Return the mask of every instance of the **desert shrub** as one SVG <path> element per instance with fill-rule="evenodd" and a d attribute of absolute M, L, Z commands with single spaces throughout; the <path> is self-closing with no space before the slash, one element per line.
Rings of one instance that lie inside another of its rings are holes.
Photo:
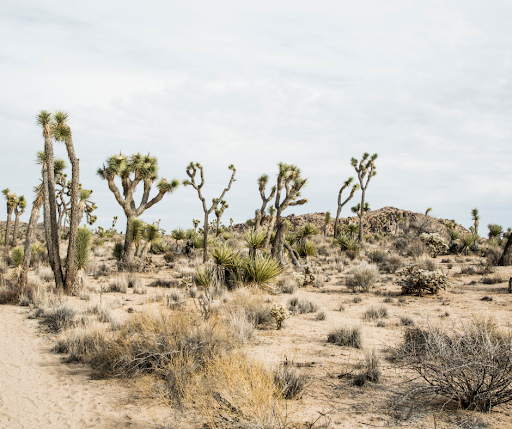
<path fill-rule="evenodd" d="M 356 304 L 361 302 L 362 301 L 362 297 L 358 295 L 359 296 L 355 296 L 353 299 L 353 302 L 356 303 Z"/>
<path fill-rule="evenodd" d="M 318 310 L 318 305 L 309 299 L 305 298 L 292 297 L 288 301 L 288 309 L 294 314 L 302 314 L 313 313 Z"/>
<path fill-rule="evenodd" d="M 309 377 L 303 374 L 291 369 L 287 366 L 283 366 L 274 372 L 274 382 L 280 392 L 281 397 L 288 400 L 297 399 L 301 399 L 304 391 L 309 381 Z"/>
<path fill-rule="evenodd" d="M 286 278 L 280 285 L 280 289 L 282 293 L 290 294 L 294 294 L 295 293 L 297 289 L 297 285 L 295 281 L 294 281 L 288 277 L 286 277 Z"/>
<path fill-rule="evenodd" d="M 52 268 L 48 268 L 44 267 L 46 268 L 41 268 L 39 272 L 39 276 L 40 280 L 46 283 L 52 282 L 54 279 L 54 275 L 52 270 L 50 269 Z"/>
<path fill-rule="evenodd" d="M 424 255 L 421 256 L 415 259 L 415 264 L 418 268 L 429 271 L 434 271 L 439 269 L 438 265 L 437 264 L 434 259 L 431 258 Z"/>
<path fill-rule="evenodd" d="M 365 352 L 365 358 L 364 371 L 361 373 L 356 375 L 353 380 L 353 384 L 360 386 L 364 386 L 369 382 L 374 383 L 378 383 L 380 379 L 381 375 L 380 364 L 380 357 L 375 349 L 372 349 Z"/>
<path fill-rule="evenodd" d="M 465 266 L 461 267 L 461 274 L 464 275 L 473 275 L 477 272 L 476 271 L 472 266 Z"/>
<path fill-rule="evenodd" d="M 406 250 L 409 244 L 408 240 L 402 237 L 398 237 L 400 238 L 397 238 L 393 241 L 392 246 L 401 254 Z"/>
<path fill-rule="evenodd" d="M 407 252 L 410 256 L 417 257 L 423 256 L 426 251 L 426 247 L 422 242 L 418 240 L 414 240 L 413 242 L 408 245 Z"/>
<path fill-rule="evenodd" d="M 397 352 L 398 357 L 425 382 L 422 387 L 414 386 L 415 394 L 423 393 L 433 399 L 440 396 L 457 403 L 465 409 L 472 409 L 489 412 L 494 406 L 512 401 L 512 342 L 509 333 L 503 334 L 493 323 L 482 323 L 474 321 L 458 329 L 452 325 L 446 328 L 428 326 L 422 329 L 418 328 L 410 329 L 405 332 L 404 340 Z"/>
<path fill-rule="evenodd" d="M 357 325 L 351 326 L 346 326 L 338 328 L 332 331 L 328 335 L 327 342 L 332 343 L 336 345 L 357 348 L 362 348 L 362 330 L 361 326 Z"/>
<path fill-rule="evenodd" d="M 346 283 L 347 287 L 351 288 L 353 292 L 360 290 L 364 292 L 369 292 L 370 288 L 374 286 L 378 278 L 379 273 L 377 267 L 370 265 L 363 261 L 359 266 L 350 271 L 346 278 Z"/>
<path fill-rule="evenodd" d="M 390 303 L 394 301 L 395 300 L 391 297 L 389 296 L 385 298 L 384 298 L 383 302 L 388 303 Z"/>
<path fill-rule="evenodd" d="M 275 322 L 276 320 L 277 330 L 280 330 L 282 326 L 282 323 L 287 319 L 291 317 L 291 312 L 287 310 L 285 306 L 281 304 L 273 303 L 271 307 L 270 308 L 270 315 L 274 318 Z"/>
<path fill-rule="evenodd" d="M 387 255 L 385 251 L 376 249 L 378 250 L 373 250 L 368 253 L 368 257 L 370 261 L 371 262 L 376 263 L 380 263 L 384 261 L 386 259 Z"/>
<path fill-rule="evenodd" d="M 420 239 L 425 245 L 429 251 L 429 252 L 433 258 L 437 257 L 438 255 L 447 251 L 449 247 L 445 242 L 443 238 L 437 233 L 420 233 Z"/>
<path fill-rule="evenodd" d="M 497 246 L 491 246 L 486 249 L 485 254 L 487 262 L 488 265 L 493 266 L 498 266 L 499 261 L 502 255 L 503 251 L 504 250 Z"/>
<path fill-rule="evenodd" d="M 420 268 L 415 265 L 412 265 L 399 270 L 396 274 L 398 278 L 397 284 L 402 287 L 402 294 L 414 294 L 418 295 L 431 294 L 438 294 L 440 290 L 445 290 L 451 287 L 446 275 L 439 270 L 433 271 L 428 271 Z"/>
<path fill-rule="evenodd" d="M 128 288 L 128 283 L 125 276 L 118 276 L 117 277 L 110 281 L 110 282 L 106 290 L 106 292 L 115 292 L 126 293 Z"/>
<path fill-rule="evenodd" d="M 34 317 L 42 318 L 41 324 L 45 325 L 48 329 L 54 332 L 58 332 L 62 330 L 71 327 L 75 323 L 76 311 L 72 307 L 64 305 L 60 305 L 55 307 L 49 308 L 40 308 L 34 313 Z"/>
<path fill-rule="evenodd" d="M 488 284 L 490 285 L 502 283 L 506 280 L 498 274 L 493 275 L 495 276 L 483 277 L 482 280 L 481 280 L 483 284 Z"/>
<path fill-rule="evenodd" d="M 397 255 L 388 255 L 384 260 L 381 266 L 381 268 L 384 272 L 393 273 L 394 273 L 403 266 L 403 258 Z"/>
<path fill-rule="evenodd" d="M 404 316 L 400 316 L 400 321 L 403 326 L 414 326 L 415 324 L 415 323 L 414 319 L 409 316 L 403 315 Z"/>
<path fill-rule="evenodd" d="M 168 293 L 166 294 L 165 298 L 167 307 L 172 310 L 179 310 L 184 308 L 186 300 L 185 292 L 181 290 L 177 289 L 170 289 Z"/>
<path fill-rule="evenodd" d="M 112 252 L 112 256 L 119 262 L 122 260 L 124 251 L 124 247 L 122 243 L 118 242 L 117 241 L 114 245 Z"/>
<path fill-rule="evenodd" d="M 176 258 L 176 254 L 173 252 L 169 250 L 170 251 L 165 252 L 164 256 L 164 260 L 168 263 L 169 263 L 173 262 Z"/>
<path fill-rule="evenodd" d="M 323 310 L 320 310 L 316 313 L 315 320 L 319 321 L 323 321 L 327 319 L 327 315 L 326 311 L 322 309 Z"/>
<path fill-rule="evenodd" d="M 367 309 L 363 315 L 363 319 L 372 320 L 389 317 L 388 316 L 388 308 L 383 306 L 377 307 L 372 306 Z"/>
<path fill-rule="evenodd" d="M 223 306 L 225 312 L 230 315 L 237 314 L 241 314 L 255 327 L 262 325 L 266 325 L 271 322 L 272 318 L 268 304 L 264 302 L 263 298 L 260 295 L 252 294 L 248 291 L 244 289 L 240 289 L 232 294 L 231 300 Z"/>

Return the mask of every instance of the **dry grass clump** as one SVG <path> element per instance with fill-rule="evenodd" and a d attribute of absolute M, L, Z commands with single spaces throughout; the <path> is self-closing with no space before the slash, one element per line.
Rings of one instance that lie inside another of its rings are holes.
<path fill-rule="evenodd" d="M 398 255 L 388 255 L 383 262 L 380 267 L 384 272 L 393 273 L 394 273 L 403 266 L 403 258 Z"/>
<path fill-rule="evenodd" d="M 57 332 L 74 326 L 77 313 L 72 307 L 65 305 L 59 305 L 51 308 L 45 308 L 41 307 L 37 309 L 33 316 L 33 317 L 42 319 L 41 324 L 45 325 L 50 331 Z"/>
<path fill-rule="evenodd" d="M 50 268 L 45 267 L 39 270 L 39 275 L 38 275 L 41 280 L 42 281 L 48 283 L 53 281 L 54 279 L 54 275 L 52 270 Z"/>
<path fill-rule="evenodd" d="M 288 309 L 294 314 L 302 314 L 313 313 L 318 310 L 318 305 L 309 299 L 305 298 L 292 297 L 288 301 Z"/>
<path fill-rule="evenodd" d="M 327 342 L 332 343 L 336 345 L 343 346 L 358 348 L 362 348 L 363 342 L 362 329 L 360 325 L 354 325 L 348 326 L 340 327 L 330 332 L 328 336 Z"/>
<path fill-rule="evenodd" d="M 498 274 L 494 274 L 496 275 L 485 277 L 483 277 L 481 281 L 484 284 L 490 284 L 488 285 L 498 284 L 504 282 L 505 280 L 503 277 Z"/>
<path fill-rule="evenodd" d="M 363 319 L 372 320 L 389 317 L 388 316 L 388 311 L 387 307 L 382 306 L 376 307 L 372 306 L 367 309 L 363 315 Z"/>
<path fill-rule="evenodd" d="M 170 289 L 168 293 L 165 296 L 166 303 L 167 307 L 173 310 L 180 310 L 184 308 L 186 303 L 186 296 L 184 291 L 177 289 Z"/>
<path fill-rule="evenodd" d="M 428 325 L 424 328 L 413 328 L 406 330 L 401 347 L 395 350 L 397 357 L 403 361 L 409 369 L 418 375 L 425 383 L 420 387 L 414 386 L 415 395 L 423 394 L 431 400 L 440 396 L 459 404 L 462 408 L 488 411 L 497 405 L 512 402 L 512 339 L 509 332 L 502 332 L 494 321 L 487 319 L 463 324 L 458 328 L 452 324 L 446 327 Z"/>
<path fill-rule="evenodd" d="M 274 382 L 280 392 L 280 396 L 285 399 L 301 399 L 303 393 L 310 379 L 309 377 L 302 373 L 291 369 L 288 365 L 284 365 L 274 372 Z"/>
<path fill-rule="evenodd" d="M 374 383 L 378 383 L 381 377 L 380 362 L 380 358 L 375 348 L 370 350 L 366 351 L 365 356 L 364 371 L 361 373 L 356 375 L 353 380 L 353 384 L 359 386 L 365 386 L 369 382 Z"/>
<path fill-rule="evenodd" d="M 351 288 L 353 292 L 360 290 L 364 292 L 369 292 L 370 288 L 374 286 L 377 280 L 379 275 L 378 268 L 363 261 L 361 264 L 350 271 L 346 278 L 346 283 L 347 287 Z"/>
<path fill-rule="evenodd" d="M 90 363 L 96 375 L 104 377 L 134 377 L 144 375 L 155 394 L 170 405 L 183 412 L 183 416 L 197 425 L 211 427 L 244 427 L 267 428 L 281 427 L 286 421 L 286 408 L 283 403 L 283 398 L 299 396 L 301 389 L 300 377 L 282 377 L 253 361 L 238 349 L 243 343 L 244 334 L 235 331 L 236 326 L 225 319 L 214 315 L 206 321 L 196 312 L 171 312 L 164 307 L 159 310 L 135 315 L 123 323 L 118 331 L 108 333 L 94 326 L 71 331 L 56 344 L 55 351 L 71 353 L 69 360 L 77 360 Z"/>
<path fill-rule="evenodd" d="M 439 269 L 439 268 L 435 260 L 425 255 L 423 255 L 416 258 L 415 259 L 415 265 L 420 269 L 426 270 L 429 271 L 435 271 Z"/>
<path fill-rule="evenodd" d="M 243 288 L 237 290 L 231 294 L 231 299 L 221 308 L 224 312 L 232 317 L 236 315 L 241 315 L 255 327 L 262 325 L 269 325 L 272 321 L 272 317 L 270 314 L 270 308 L 261 295 L 256 293 L 252 293 L 248 290 Z"/>
<path fill-rule="evenodd" d="M 110 281 L 110 282 L 106 290 L 106 292 L 111 292 L 126 293 L 128 288 L 128 284 L 127 280 L 125 276 L 117 276 L 117 277 Z"/>
<path fill-rule="evenodd" d="M 369 252 L 367 255 L 371 263 L 382 263 L 387 258 L 387 254 L 385 251 L 378 249 Z"/>

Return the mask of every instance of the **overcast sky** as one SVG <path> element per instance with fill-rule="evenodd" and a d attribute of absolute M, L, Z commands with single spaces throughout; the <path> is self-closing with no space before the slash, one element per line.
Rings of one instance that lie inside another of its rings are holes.
<path fill-rule="evenodd" d="M 471 224 L 470 209 L 479 207 L 483 234 L 489 222 L 512 226 L 512 25 L 512 3 L 506 0 L 414 1 L 383 0 L 367 1 L 143 1 L 4 1 L 0 2 L 0 125 L 3 134 L 0 186 L 32 198 L 32 187 L 37 184 L 41 173 L 34 162 L 36 151 L 43 149 L 43 140 L 34 118 L 40 109 L 68 111 L 84 188 L 93 189 L 99 225 L 109 226 L 113 216 L 125 217 L 110 190 L 95 174 L 107 156 L 116 153 L 148 152 L 158 157 L 161 177 L 184 179 L 186 165 L 191 161 L 202 163 L 205 169 L 207 199 L 218 197 L 230 178 L 229 163 L 237 166 L 237 179 L 227 197 L 229 207 L 223 217 L 245 222 L 261 203 L 255 179 L 264 172 L 275 182 L 278 161 L 299 165 L 309 184 L 302 194 L 310 200 L 306 206 L 290 208 L 286 213 L 335 212 L 337 193 L 343 181 L 354 174 L 349 158 L 378 152 L 377 174 L 366 193 L 372 209 L 389 206 L 421 212 L 432 206 L 432 215 L 455 220 L 467 227 Z M 191 218 L 202 218 L 202 207 L 193 188 L 180 188 L 142 215 L 145 221 L 161 219 L 163 228 L 192 227 Z M 57 154 L 66 157 L 63 147 L 57 147 Z M 348 206 L 342 216 L 351 215 Z M 28 221 L 30 208 L 22 219 Z"/>

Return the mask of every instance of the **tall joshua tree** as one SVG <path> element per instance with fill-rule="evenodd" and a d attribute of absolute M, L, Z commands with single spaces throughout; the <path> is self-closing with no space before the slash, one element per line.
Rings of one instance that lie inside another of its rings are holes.
<path fill-rule="evenodd" d="M 269 248 L 272 233 L 274 228 L 276 218 L 275 214 L 276 210 L 274 206 L 270 206 L 267 210 L 269 217 L 270 217 L 268 226 L 264 249 L 268 249 L 268 246 Z"/>
<path fill-rule="evenodd" d="M 335 220 L 334 231 L 334 237 L 336 238 L 338 234 L 338 228 L 340 216 L 341 212 L 343 208 L 353 197 L 355 193 L 359 188 L 359 184 L 354 184 L 351 189 L 349 196 L 342 202 L 342 194 L 345 189 L 351 185 L 354 179 L 353 177 L 349 177 L 343 184 L 343 185 L 340 189 L 338 196 L 337 205 L 337 211 Z"/>
<path fill-rule="evenodd" d="M 478 230 L 479 222 L 480 218 L 478 209 L 476 208 L 475 208 L 471 210 L 472 219 L 474 222 L 474 232 L 478 237 Z"/>
<path fill-rule="evenodd" d="M 272 256 L 282 262 L 283 258 L 284 235 L 285 223 L 282 218 L 282 214 L 285 209 L 290 206 L 302 205 L 308 202 L 308 198 L 299 199 L 301 190 L 307 183 L 307 179 L 301 177 L 301 172 L 299 168 L 294 165 L 290 165 L 283 163 L 278 163 L 279 171 L 277 178 L 276 193 L 274 208 L 276 209 L 276 234 L 272 248 Z M 270 235 L 272 230 L 269 230 Z"/>
<path fill-rule="evenodd" d="M 228 186 L 223 191 L 219 198 L 214 199 L 211 207 L 207 209 L 206 201 L 202 194 L 202 188 L 205 183 L 203 166 L 199 163 L 194 163 L 192 161 L 186 169 L 186 172 L 190 179 L 190 180 L 187 179 L 183 181 L 184 186 L 191 186 L 198 192 L 198 196 L 202 203 L 204 214 L 203 244 L 203 262 L 207 262 L 208 229 L 209 225 L 208 220 L 209 214 L 216 209 L 218 204 L 222 201 L 225 195 L 231 188 L 232 184 L 235 180 L 236 170 L 232 164 L 227 168 L 232 171 L 232 174 Z M 200 174 L 201 181 L 198 185 L 195 180 L 198 170 Z"/>
<path fill-rule="evenodd" d="M 220 203 L 220 207 L 217 205 L 214 211 L 216 216 L 216 235 L 218 236 L 220 233 L 219 229 L 220 219 L 222 216 L 224 212 L 229 206 L 226 202 L 225 200 L 221 200 Z"/>
<path fill-rule="evenodd" d="M 24 213 L 27 205 L 27 201 L 23 195 L 18 198 L 18 200 L 16 206 L 14 210 L 15 216 L 15 220 L 13 232 L 13 238 L 12 243 L 13 247 L 16 247 L 17 245 L 19 226 L 19 220 L 20 216 Z"/>
<path fill-rule="evenodd" d="M 377 152 L 370 157 L 369 153 L 364 153 L 359 163 L 356 158 L 351 158 L 351 164 L 354 168 L 357 174 L 360 184 L 361 192 L 361 201 L 359 206 L 363 208 L 360 212 L 359 219 L 360 223 L 359 228 L 359 240 L 362 244 L 363 240 L 363 220 L 366 207 L 365 200 L 366 191 L 370 182 L 371 178 L 377 174 L 376 170 L 375 161 L 378 157 Z M 364 179 L 366 178 L 366 184 Z"/>
<path fill-rule="evenodd" d="M 86 221 L 89 225 L 93 225 L 96 220 L 97 220 L 97 216 L 91 214 L 97 208 L 96 204 L 89 199 L 90 195 L 94 192 L 91 190 L 87 190 L 80 187 L 79 192 L 79 209 L 77 218 L 79 225 L 85 213 L 86 217 Z M 114 220 L 112 228 L 113 229 L 115 225 L 115 221 Z"/>
<path fill-rule="evenodd" d="M 260 195 L 262 200 L 262 205 L 260 209 L 256 210 L 256 213 L 254 230 L 258 230 L 265 218 L 265 210 L 267 205 L 269 201 L 273 199 L 276 193 L 276 186 L 273 186 L 270 193 L 268 197 L 265 196 L 265 192 L 269 177 L 265 174 L 264 174 L 258 178 L 258 182 Z"/>
<path fill-rule="evenodd" d="M 106 162 L 97 172 L 100 177 L 107 181 L 109 188 L 114 195 L 118 203 L 123 209 L 127 219 L 123 258 L 123 264 L 127 269 L 133 262 L 134 254 L 131 237 L 129 231 L 132 219 L 136 218 L 155 204 L 162 200 L 167 193 L 172 193 L 179 187 L 180 183 L 176 178 L 169 182 L 163 177 L 157 184 L 159 193 L 149 201 L 150 192 L 154 183 L 158 176 L 158 166 L 156 158 L 149 155 L 134 154 L 128 157 L 121 154 L 113 155 L 107 158 Z M 137 208 L 134 199 L 134 193 L 137 185 L 142 182 L 144 187 L 141 202 Z M 122 194 L 115 182 L 116 178 L 121 178 Z"/>
<path fill-rule="evenodd" d="M 362 225 L 361 221 L 364 216 L 364 214 L 370 211 L 370 206 L 368 202 L 365 202 L 364 208 L 361 211 L 361 204 L 359 203 L 355 206 L 351 208 L 351 211 L 357 215 L 359 217 L 360 221 L 360 225 L 358 229 L 359 235 L 359 239 L 361 242 L 361 233 Z M 349 230 L 351 230 L 351 235 L 353 232 L 353 228 L 352 230 L 350 229 L 354 227 L 356 225 L 352 224 L 351 223 Z"/>
<path fill-rule="evenodd" d="M 19 279 L 20 285 L 26 285 L 28 280 L 28 274 L 31 258 L 32 246 L 34 242 L 36 227 L 37 229 L 37 223 L 40 216 L 40 211 L 43 204 L 43 187 L 42 183 L 40 185 L 34 188 L 35 194 L 35 198 L 33 202 L 31 214 L 27 229 L 24 247 L 24 251 L 23 272 Z M 54 174 L 57 179 L 61 175 L 66 166 L 65 161 L 57 157 L 54 161 Z M 37 158 L 37 163 L 40 164 L 44 169 L 44 152 L 39 152 Z"/>
<path fill-rule="evenodd" d="M 45 167 L 43 170 L 43 203 L 45 215 L 45 228 L 50 227 L 49 235 L 51 240 L 47 240 L 47 247 L 53 261 L 52 268 L 54 272 L 57 287 L 63 287 L 67 293 L 71 292 L 75 282 L 76 271 L 75 266 L 75 257 L 76 237 L 78 225 L 77 221 L 79 176 L 79 161 L 75 154 L 71 130 L 68 124 L 68 117 L 67 113 L 60 111 L 53 114 L 43 109 L 36 117 L 38 124 L 41 128 L 44 139 Z M 54 174 L 48 174 L 54 170 L 53 140 L 65 144 L 67 153 L 72 167 L 72 175 L 70 193 L 70 227 L 68 237 L 68 246 L 64 271 L 61 265 L 59 243 L 59 231 L 57 219 L 56 183 Z"/>
<path fill-rule="evenodd" d="M 16 194 L 10 192 L 10 189 L 6 188 L 2 192 L 6 200 L 7 212 L 7 217 L 5 235 L 5 243 L 4 241 L 5 249 L 5 255 L 7 256 L 9 253 L 10 229 L 12 214 L 16 205 L 18 200 Z"/>

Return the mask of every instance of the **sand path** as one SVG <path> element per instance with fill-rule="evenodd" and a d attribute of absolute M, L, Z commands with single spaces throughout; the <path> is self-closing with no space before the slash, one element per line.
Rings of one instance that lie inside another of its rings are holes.
<path fill-rule="evenodd" d="M 42 335 L 37 321 L 27 319 L 27 310 L 20 307 L 2 305 L 0 309 L 0 428 L 7 429 L 28 428 L 32 429 L 91 428 L 149 428 L 149 424 L 140 422 L 140 408 L 131 403 L 129 390 L 116 384 L 101 380 L 91 380 L 87 368 L 80 365 L 71 365 L 63 364 L 60 357 L 51 353 L 51 340 Z"/>

